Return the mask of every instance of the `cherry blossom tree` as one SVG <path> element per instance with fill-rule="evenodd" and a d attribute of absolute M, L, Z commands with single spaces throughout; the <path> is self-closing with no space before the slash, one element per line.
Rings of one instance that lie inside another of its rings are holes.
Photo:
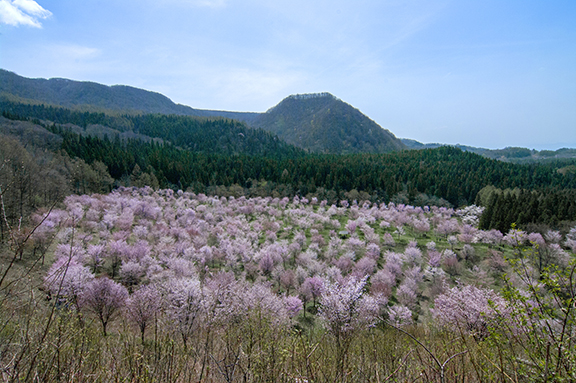
<path fill-rule="evenodd" d="M 434 309 L 431 310 L 434 318 L 439 325 L 450 329 L 454 331 L 460 331 L 471 334 L 478 338 L 482 338 L 486 336 L 490 324 L 496 320 L 507 312 L 507 305 L 506 301 L 492 290 L 490 289 L 479 288 L 471 285 L 454 286 L 434 299 Z"/>
<path fill-rule="evenodd" d="M 199 324 L 201 317 L 206 309 L 207 297 L 202 288 L 199 280 L 191 278 L 179 278 L 168 282 L 162 287 L 166 298 L 166 312 L 171 319 L 182 339 L 185 347 L 187 347 L 189 339 Z"/>
<path fill-rule="evenodd" d="M 82 265 L 76 257 L 69 258 L 65 257 L 61 257 L 53 264 L 44 279 L 44 285 L 51 296 L 66 303 L 71 305 L 72 308 L 77 309 L 80 307 L 80 298 L 85 288 L 93 281 L 94 277 L 89 268 Z"/>
<path fill-rule="evenodd" d="M 128 316 L 138 327 L 141 333 L 141 340 L 143 344 L 144 342 L 145 331 L 153 319 L 160 313 L 162 306 L 162 299 L 161 295 L 155 287 L 150 285 L 146 285 L 138 289 L 130 296 L 126 302 L 126 307 Z"/>
<path fill-rule="evenodd" d="M 395 305 L 388 308 L 388 319 L 390 323 L 397 327 L 405 327 L 411 325 L 413 322 L 412 315 L 412 311 L 408 307 L 401 305 Z"/>
<path fill-rule="evenodd" d="M 313 276 L 315 277 L 310 277 L 305 279 L 301 286 L 300 295 L 303 299 L 304 305 L 311 300 L 313 301 L 313 307 L 315 308 L 317 303 L 317 299 L 321 296 L 324 290 L 324 286 L 325 284 L 323 280 L 317 276 Z"/>
<path fill-rule="evenodd" d="M 102 326 L 103 335 L 107 336 L 107 326 L 116 316 L 122 307 L 124 307 L 125 302 L 128 297 L 128 290 L 123 286 L 106 277 L 102 277 L 93 280 L 83 289 L 80 298 L 81 306 L 88 311 L 93 313 L 98 319 Z"/>
<path fill-rule="evenodd" d="M 327 283 L 321 297 L 320 301 L 319 316 L 324 326 L 335 339 L 337 350 L 337 366 L 339 375 L 343 376 L 347 352 L 353 338 L 356 333 L 369 327 L 374 325 L 379 314 L 380 309 L 379 302 L 371 296 L 365 294 L 364 290 L 366 283 L 366 277 L 359 280 L 353 277 L 340 282 Z"/>

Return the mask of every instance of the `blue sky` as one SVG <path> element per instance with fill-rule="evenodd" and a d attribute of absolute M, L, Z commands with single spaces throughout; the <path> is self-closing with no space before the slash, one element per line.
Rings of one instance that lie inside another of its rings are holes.
<path fill-rule="evenodd" d="M 311 0 L 0 0 L 0 67 L 26 77 L 61 77 L 110 85 L 125 84 L 162 93 L 176 102 L 196 108 L 262 112 L 275 105 L 288 95 L 298 93 L 329 92 L 355 107 L 397 136 L 427 142 L 457 143 L 490 148 L 513 146 L 547 149 L 576 146 L 576 1 L 488 0 L 421 1 L 379 0 L 334 1 Z"/>

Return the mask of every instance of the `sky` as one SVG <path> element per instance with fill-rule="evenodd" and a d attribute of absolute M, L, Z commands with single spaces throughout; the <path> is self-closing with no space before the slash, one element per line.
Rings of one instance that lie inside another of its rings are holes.
<path fill-rule="evenodd" d="M 177 103 L 201 109 L 264 112 L 291 94 L 328 92 L 353 106 L 400 138 L 411 138 L 425 143 L 434 142 L 492 148 L 516 146 L 538 149 L 576 148 L 576 0 L 354 0 L 153 0 L 0 0 L 0 67 L 31 79 L 60 77 L 109 85 L 122 84 L 162 93 Z"/>

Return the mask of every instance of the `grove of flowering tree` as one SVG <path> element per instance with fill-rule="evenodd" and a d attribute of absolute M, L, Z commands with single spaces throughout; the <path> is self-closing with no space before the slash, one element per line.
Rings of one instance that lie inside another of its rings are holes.
<path fill-rule="evenodd" d="M 574 315 L 572 311 L 575 288 L 571 276 L 559 271 L 574 270 L 575 228 L 565 236 L 557 232 L 527 233 L 514 227 L 505 233 L 477 229 L 482 209 L 474 206 L 459 210 L 442 207 L 421 207 L 342 200 L 338 205 L 304 198 L 227 198 L 152 188 L 121 188 L 107 195 L 67 196 L 64 209 L 50 211 L 36 232 L 41 246 L 50 246 L 49 265 L 42 287 L 58 313 L 70 312 L 81 327 L 96 323 L 104 340 L 133 330 L 143 347 L 154 344 L 155 353 L 165 353 L 159 360 L 174 358 L 166 344 L 158 345 L 162 335 L 183 348 L 178 375 L 217 381 L 245 381 L 305 379 L 350 381 L 357 362 L 352 362 L 354 352 L 369 346 L 376 333 L 386 337 L 388 326 L 406 331 L 417 326 L 432 327 L 445 334 L 479 342 L 493 341 L 500 333 L 523 338 L 521 344 L 530 344 L 529 333 L 521 324 L 529 322 L 547 343 L 574 339 Z M 394 356 L 405 351 L 406 358 L 377 362 L 383 373 L 403 373 L 394 367 L 417 360 L 412 342 L 398 344 Z M 323 354 L 316 349 L 326 342 L 335 350 L 330 372 L 319 372 Z M 562 350 L 547 357 L 562 365 L 558 373 L 573 367 L 574 355 Z M 467 364 L 479 363 L 466 340 Z M 371 381 L 377 378 L 371 375 L 358 380 Z M 514 351 L 537 358 L 525 350 Z"/>

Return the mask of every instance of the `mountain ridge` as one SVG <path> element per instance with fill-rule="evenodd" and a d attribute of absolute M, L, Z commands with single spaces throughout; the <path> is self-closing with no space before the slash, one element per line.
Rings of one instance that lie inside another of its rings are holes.
<path fill-rule="evenodd" d="M 287 142 L 310 151 L 339 154 L 367 152 L 372 153 L 383 153 L 406 149 L 405 145 L 400 142 L 390 131 L 384 129 L 357 109 L 338 98 L 327 92 L 290 95 L 256 119 L 253 126 L 276 134 Z"/>
<path fill-rule="evenodd" d="M 45 103 L 56 106 L 90 111 L 170 114 L 211 118 L 218 117 L 241 121 L 251 128 L 259 128 L 278 135 L 281 139 L 308 151 L 339 154 L 364 152 L 381 153 L 405 149 L 404 145 L 390 132 L 382 128 L 357 109 L 328 93 L 289 96 L 264 113 L 195 109 L 189 106 L 177 104 L 162 94 L 125 85 L 115 85 L 111 86 L 85 81 L 78 81 L 60 78 L 42 79 L 30 79 L 5 70 L 0 69 L 0 91 L 5 99 L 15 98 L 32 103 Z M 295 104 L 301 104 L 296 115 L 287 106 Z M 284 124 L 290 127 L 290 132 L 277 128 Z"/>
<path fill-rule="evenodd" d="M 339 154 L 363 152 L 377 153 L 398 150 L 435 148 L 449 144 L 431 143 L 426 144 L 410 139 L 399 139 L 355 108 L 327 92 L 290 95 L 263 113 L 200 109 L 176 103 L 160 93 L 125 85 L 105 85 L 89 81 L 79 81 L 62 78 L 27 78 L 0 68 L 0 99 L 27 104 L 44 104 L 57 107 L 63 107 L 84 112 L 101 112 L 112 115 L 153 113 L 212 118 L 224 118 L 241 121 L 251 128 L 259 128 L 278 135 L 282 140 L 312 152 L 332 153 Z M 452 146 L 490 158 L 510 162 L 521 163 L 576 158 L 576 149 L 563 148 L 555 151 L 547 150 L 540 151 L 523 148 L 488 149 L 457 144 Z M 293 113 L 285 108 L 287 104 L 292 107 L 296 104 L 300 104 L 300 113 Z"/>
<path fill-rule="evenodd" d="M 254 118 L 258 113 L 246 112 L 237 112 L 197 109 L 184 105 L 175 103 L 163 94 L 126 85 L 114 85 L 110 86 L 89 81 L 79 81 L 62 78 L 26 78 L 9 71 L 0 69 L 0 89 L 3 93 L 27 100 L 46 103 L 61 107 L 81 109 L 89 106 L 99 111 L 114 111 L 171 114 L 202 117 L 222 117 L 244 121 L 248 121 Z"/>
<path fill-rule="evenodd" d="M 568 148 L 562 148 L 554 151 L 550 150 L 538 150 L 519 147 L 506 147 L 502 149 L 490 149 L 457 144 L 455 145 L 436 143 L 424 143 L 411 139 L 401 138 L 400 140 L 406 145 L 408 149 L 412 150 L 433 149 L 445 146 L 452 146 L 466 152 L 470 152 L 481 155 L 488 158 L 507 162 L 520 163 L 526 163 L 570 159 L 576 158 L 576 149 Z"/>

